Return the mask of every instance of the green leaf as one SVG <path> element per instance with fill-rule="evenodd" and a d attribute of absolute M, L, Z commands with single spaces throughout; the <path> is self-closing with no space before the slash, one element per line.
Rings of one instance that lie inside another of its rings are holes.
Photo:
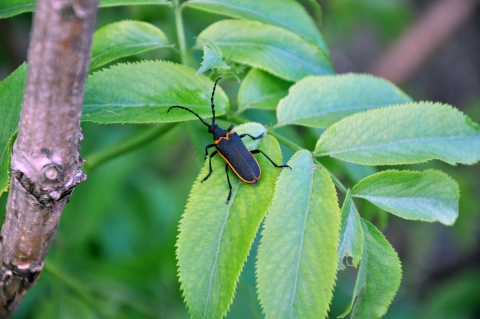
<path fill-rule="evenodd" d="M 120 58 L 159 48 L 169 47 L 167 38 L 161 30 L 150 24 L 138 21 L 122 21 L 107 25 L 95 32 L 92 45 L 92 55 L 90 63 L 90 69 L 97 68 L 105 64 Z"/>
<path fill-rule="evenodd" d="M 341 223 L 340 238 L 338 250 L 338 269 L 342 270 L 347 269 L 343 263 L 344 257 L 351 258 L 351 264 L 347 258 L 347 264 L 351 266 L 357 267 L 362 255 L 363 245 L 364 239 L 361 221 L 358 211 L 350 195 L 350 191 L 348 191 L 346 195 L 344 203 L 341 212 L 342 219 Z"/>
<path fill-rule="evenodd" d="M 352 114 L 370 109 L 384 107 L 389 105 L 407 103 L 413 100 L 395 86 L 385 80 L 368 75 L 360 74 L 343 74 L 330 76 L 312 76 L 303 79 L 291 87 L 288 96 L 281 101 L 278 107 L 277 116 L 279 125 L 294 124 L 322 128 L 326 128 L 345 117 Z"/>
<path fill-rule="evenodd" d="M 230 68 L 222 59 L 221 52 L 215 52 L 205 45 L 203 47 L 204 54 L 200 69 L 196 72 L 196 75 L 200 74 L 208 70 L 209 69 L 230 69 Z"/>
<path fill-rule="evenodd" d="M 238 96 L 239 112 L 249 108 L 264 109 L 272 110 L 276 109 L 280 100 L 288 94 L 288 89 L 292 84 L 261 70 L 255 68 L 249 71 L 249 72 L 242 82 L 239 89 Z"/>
<path fill-rule="evenodd" d="M 213 173 L 207 181 L 201 182 L 208 172 L 208 161 L 206 161 L 197 179 L 193 185 L 185 211 L 180 222 L 177 249 L 179 276 L 184 296 L 192 318 L 214 319 L 223 317 L 231 304 L 240 272 L 248 254 L 256 233 L 272 199 L 276 179 L 280 171 L 276 168 L 263 156 L 259 155 L 257 159 L 262 169 L 262 175 L 258 184 L 254 186 L 243 182 L 230 172 L 230 178 L 232 185 L 232 197 L 227 205 L 228 185 L 225 174 L 225 161 L 219 156 L 214 157 L 212 161 Z M 281 153 L 278 142 L 272 137 L 268 135 L 263 138 L 258 148 L 267 154 L 276 162 L 281 163 Z M 267 132 L 264 127 L 254 122 L 236 127 L 236 133 L 248 133 L 254 136 Z M 255 149 L 259 141 L 244 138 L 248 149 Z"/>
<path fill-rule="evenodd" d="M 3 0 L 1 1 L 0 2 L 0 18 L 7 18 L 25 12 L 33 12 L 34 10 L 35 4 L 35 0 Z"/>
<path fill-rule="evenodd" d="M 17 130 L 23 97 L 27 66 L 26 64 L 23 64 L 18 68 L 4 80 L 0 82 L 0 114 L 2 115 L 0 121 L 0 195 L 8 189 L 9 181 L 11 150 L 13 143 L 13 138 L 14 134 Z"/>
<path fill-rule="evenodd" d="M 361 261 L 353 298 L 346 311 L 338 318 L 343 318 L 352 310 L 351 319 L 374 319 L 382 317 L 386 312 L 400 285 L 402 275 L 400 262 L 395 251 L 377 228 L 365 220 L 361 220 L 365 239 Z"/>
<path fill-rule="evenodd" d="M 480 161 L 480 126 L 455 108 L 438 103 L 420 102 L 372 110 L 347 117 L 328 128 L 319 139 L 314 152 L 316 156 L 322 156 L 329 155 L 350 162 L 368 165 L 393 165 L 419 163 L 434 159 L 438 159 L 453 165 L 457 163 L 472 164 Z"/>
<path fill-rule="evenodd" d="M 312 154 L 305 149 L 296 153 L 288 163 L 293 169 L 282 171 L 276 185 L 274 199 L 266 218 L 258 254 L 257 267 L 258 295 L 267 318 L 324 318 L 327 314 L 336 277 L 337 263 L 337 248 L 340 226 L 340 215 L 335 188 L 328 173 L 322 168 L 313 163 Z"/>
<path fill-rule="evenodd" d="M 402 218 L 432 222 L 437 221 L 449 225 L 453 224 L 458 216 L 459 188 L 456 182 L 443 172 L 432 170 L 422 172 L 400 171 L 385 171 L 375 174 L 364 179 L 354 186 L 351 193 L 352 197 L 357 197 L 366 199 L 379 207 Z"/>
<path fill-rule="evenodd" d="M 33 12 L 35 8 L 35 0 L 0 0 L 0 18 L 6 18 L 26 12 Z M 100 0 L 99 7 L 123 6 L 126 5 L 171 5 L 171 1 L 161 0 Z"/>
<path fill-rule="evenodd" d="M 292 32 L 282 28 L 253 21 L 231 20 L 224 20 L 211 25 L 199 34 L 196 46 L 207 45 L 211 42 L 221 49 L 224 56 L 228 59 L 262 69 L 289 81 L 296 81 L 308 75 L 322 75 L 334 73 L 329 58 L 324 51 L 311 42 Z"/>
<path fill-rule="evenodd" d="M 323 51 L 328 52 L 328 49 L 322 36 L 316 27 L 314 22 L 303 7 L 297 2 L 293 0 L 259 1 L 252 0 L 191 0 L 184 3 L 183 5 L 240 19 L 251 20 L 282 27 L 309 39 L 318 45 Z"/>
<path fill-rule="evenodd" d="M 158 61 L 148 61 L 134 64 L 119 64 L 95 73 L 88 77 L 85 94 L 82 120 L 99 123 L 139 123 L 162 122 L 173 122 L 197 119 L 192 113 L 182 110 L 174 109 L 167 113 L 169 106 L 180 105 L 190 108 L 202 117 L 207 118 L 212 116 L 210 104 L 210 99 L 214 83 L 205 76 L 195 77 L 195 71 L 189 67 L 168 62 Z M 217 116 L 225 113 L 228 107 L 228 98 L 218 85 L 215 95 L 215 110 Z"/>

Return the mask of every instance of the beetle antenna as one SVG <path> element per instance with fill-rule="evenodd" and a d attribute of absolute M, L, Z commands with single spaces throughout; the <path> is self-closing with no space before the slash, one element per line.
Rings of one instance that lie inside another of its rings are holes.
<path fill-rule="evenodd" d="M 200 121 L 205 125 L 210 128 L 211 125 L 209 124 L 205 121 L 196 113 L 192 110 L 188 108 L 181 106 L 172 106 L 167 110 L 167 114 L 172 108 L 178 108 L 183 109 L 190 112 L 199 118 Z"/>
<path fill-rule="evenodd" d="M 222 77 L 220 77 L 216 79 L 213 89 L 211 99 L 211 105 L 213 117 L 212 120 L 212 124 L 215 124 L 216 116 L 215 118 L 214 101 L 214 96 L 216 87 L 218 82 L 221 78 Z"/>

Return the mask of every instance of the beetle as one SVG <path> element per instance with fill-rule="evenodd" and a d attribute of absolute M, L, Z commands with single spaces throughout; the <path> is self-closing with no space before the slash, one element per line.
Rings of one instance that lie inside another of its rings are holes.
<path fill-rule="evenodd" d="M 255 137 L 246 133 L 239 135 L 233 130 L 234 126 L 233 124 L 226 130 L 219 127 L 215 122 L 214 96 L 216 87 L 218 82 L 221 78 L 217 78 L 214 85 L 211 97 L 212 120 L 212 124 L 209 124 L 191 109 L 178 105 L 172 106 L 167 110 L 167 114 L 173 107 L 188 111 L 196 116 L 202 123 L 208 127 L 208 132 L 213 135 L 214 143 L 210 144 L 205 147 L 205 158 L 209 157 L 209 173 L 201 182 L 206 181 L 210 176 L 212 172 L 212 166 L 211 161 L 214 156 L 218 154 L 226 161 L 225 169 L 229 188 L 229 192 L 226 203 L 228 203 L 231 197 L 232 188 L 229 176 L 229 168 L 244 182 L 254 185 L 258 183 L 261 175 L 261 169 L 256 159 L 253 154 L 261 153 L 277 168 L 292 168 L 287 165 L 278 165 L 262 151 L 258 149 L 249 151 L 241 139 L 247 136 L 255 140 L 261 138 L 263 134 Z M 217 149 L 209 155 L 209 149 L 214 147 Z"/>

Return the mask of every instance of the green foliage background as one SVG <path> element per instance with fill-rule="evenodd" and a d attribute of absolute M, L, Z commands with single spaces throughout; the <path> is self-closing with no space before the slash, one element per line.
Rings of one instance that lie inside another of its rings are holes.
<path fill-rule="evenodd" d="M 178 232 L 177 227 L 191 188 L 203 164 L 204 145 L 211 142 L 204 126 L 196 120 L 178 124 L 158 133 L 151 143 L 97 167 L 88 173 L 88 179 L 76 189 L 63 217 L 43 273 L 36 286 L 27 296 L 14 318 L 189 318 L 178 282 L 175 248 Z M 480 312 L 478 305 L 473 299 L 480 284 L 479 238 L 480 176 L 478 165 L 453 167 L 436 162 L 406 166 L 413 170 L 440 169 L 458 181 L 461 195 L 460 215 L 453 227 L 403 220 L 382 211 L 366 201 L 356 200 L 361 216 L 379 227 L 401 257 L 403 273 L 402 285 L 385 318 L 475 318 Z M 357 26 L 367 23 L 384 42 L 390 42 L 408 25 L 414 10 L 400 1 L 344 0 L 340 1 L 325 1 L 322 31 L 330 48 L 339 47 L 348 52 Z M 151 44 L 159 50 L 144 52 L 140 49 L 133 57 L 123 58 L 119 62 L 137 62 L 148 58 L 180 62 L 178 53 L 166 44 L 177 43 L 173 11 L 165 5 L 103 8 L 99 12 L 98 28 L 126 19 L 146 21 L 158 27 L 164 34 L 152 31 L 154 39 L 165 38 L 170 40 Z M 151 130 L 151 126 L 111 124 L 106 126 L 83 121 L 82 155 L 93 160 L 97 151 L 130 137 L 142 135 Z M 255 289 L 255 262 L 259 241 L 256 237 L 237 285 L 237 293 L 226 318 L 263 318 Z M 273 93 L 271 101 L 257 101 L 254 95 L 231 108 L 249 109 L 252 104 L 259 103 L 264 110 L 247 110 L 245 114 L 252 120 L 266 124 L 275 122 L 274 114 L 268 111 L 295 78 L 284 77 L 265 89 Z M 183 10 L 187 47 L 206 44 L 195 38 L 212 23 L 223 18 L 206 11 L 193 10 L 193 6 Z M 329 316 L 334 319 L 343 312 L 354 291 L 356 270 L 349 266 L 345 271 L 339 272 Z M 350 187 L 373 172 L 371 168 L 324 158 L 321 162 Z M 313 150 L 319 134 L 325 125 L 319 124 L 310 129 L 279 128 L 279 132 L 306 148 Z M 17 38 L 28 37 L 31 14 L 25 13 L 1 22 L 22 33 Z M 365 245 L 376 245 L 374 239 L 382 241 L 384 237 L 367 222 L 358 220 L 358 226 L 366 237 Z M 7 52 L 0 49 L 0 75 L 2 79 L 18 66 Z M 463 110 L 476 122 L 480 121 L 478 97 L 472 96 Z M 235 97 L 239 88 L 233 79 L 221 85 L 227 95 Z M 435 263 L 450 265 L 454 260 L 460 263 L 449 273 L 434 277 L 443 268 Z M 252 53 L 233 52 L 224 58 L 241 62 Z M 192 52 L 191 64 L 198 68 L 203 54 L 199 49 Z M 426 98 L 419 88 L 407 86 L 407 90 L 415 99 Z M 386 255 L 394 265 L 397 257 L 377 247 L 370 253 Z M 111 76 L 154 76 L 146 66 L 144 72 L 137 74 L 115 74 Z M 117 92 L 127 101 L 136 101 L 120 85 Z M 282 147 L 285 163 L 293 155 L 293 151 Z M 322 47 L 325 40 L 314 35 L 306 35 Z M 366 247 L 349 247 L 353 253 L 353 263 L 358 262 L 354 255 Z M 273 65 L 271 72 L 282 77 L 283 73 Z M 350 207 L 343 207 L 342 214 L 353 214 Z M 360 271 L 361 279 L 369 281 L 369 274 Z M 105 121 L 124 124 L 113 116 Z M 5 207 L 6 193 L 0 199 L 0 207 Z M 375 291 L 362 296 L 375 300 Z M 208 115 L 208 95 L 203 110 Z M 309 1 L 304 1 L 303 5 L 312 12 Z M 217 92 L 220 114 L 222 98 Z M 351 197 L 364 197 L 352 190 Z M 370 309 L 380 315 L 384 310 Z M 162 112 L 168 105 L 159 106 Z M 92 94 L 92 105 L 97 104 Z M 196 100 L 192 95 L 188 101 Z"/>

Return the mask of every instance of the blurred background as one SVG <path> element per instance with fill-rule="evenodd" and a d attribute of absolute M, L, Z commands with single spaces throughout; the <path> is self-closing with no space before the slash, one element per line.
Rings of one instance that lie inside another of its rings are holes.
<path fill-rule="evenodd" d="M 108 162 L 87 173 L 89 178 L 76 189 L 65 211 L 52 247 L 48 255 L 45 269 L 36 286 L 28 293 L 15 318 L 188 318 L 176 275 L 175 245 L 178 225 L 190 188 L 201 166 L 203 147 L 211 138 L 197 121 L 179 124 L 147 145 Z M 480 123 L 480 1 L 470 0 L 319 0 L 323 13 L 321 30 L 330 49 L 335 70 L 339 73 L 353 72 L 374 74 L 391 80 L 416 100 L 431 100 L 453 105 Z M 460 216 L 452 227 L 436 224 L 407 221 L 385 213 L 364 201 L 356 202 L 361 215 L 379 227 L 399 254 L 403 270 L 402 284 L 385 318 L 480 318 L 480 165 L 452 167 L 439 161 L 425 164 L 404 166 L 398 168 L 421 170 L 433 168 L 446 172 L 460 184 Z M 0 20 L 0 81 L 26 60 L 32 14 L 25 13 L 9 19 Z M 120 20 L 132 19 L 150 22 L 164 31 L 171 43 L 176 43 L 175 23 L 170 9 L 162 6 L 100 8 L 97 27 Z M 261 310 L 256 300 L 254 267 L 256 243 L 237 285 L 237 293 L 227 318 L 262 318 Z M 81 153 L 86 159 L 97 151 L 145 128 L 139 125 L 101 125 L 82 123 L 84 137 Z M 335 318 L 343 312 L 352 295 L 356 273 L 354 268 L 339 273 L 330 318 Z M 188 46 L 193 46 L 197 34 L 221 16 L 188 9 L 184 13 Z M 372 173 L 375 169 L 328 160 L 324 163 L 349 187 L 362 178 Z M 124 60 L 163 59 L 180 62 L 176 50 L 164 49 L 146 53 Z M 265 111 L 250 111 L 245 115 L 258 121 L 272 122 L 275 116 Z M 232 109 L 236 107 L 237 81 L 221 84 L 231 98 Z M 295 139 L 295 135 L 315 132 L 294 128 L 280 132 Z M 302 4 L 315 17 L 311 0 L 302 0 Z M 201 51 L 193 51 L 193 55 L 198 67 L 202 55 Z M 5 207 L 6 195 L 0 197 L 0 207 Z M 291 151 L 284 149 L 285 158 L 291 157 Z"/>

